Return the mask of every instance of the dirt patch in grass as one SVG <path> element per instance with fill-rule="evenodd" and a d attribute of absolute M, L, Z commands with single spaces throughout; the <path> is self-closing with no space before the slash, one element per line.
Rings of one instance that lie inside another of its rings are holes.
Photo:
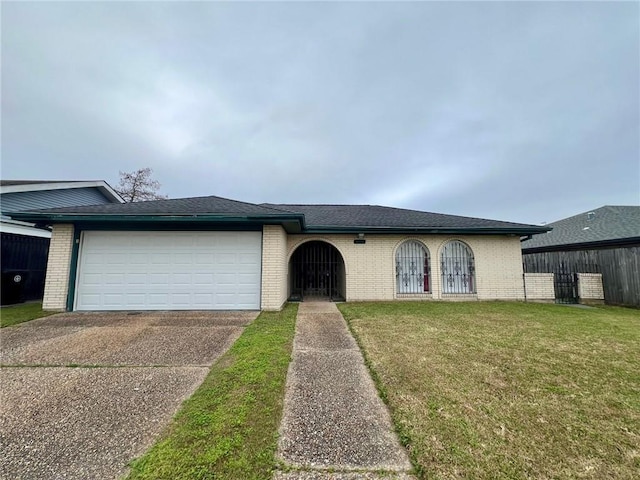
<path fill-rule="evenodd" d="M 55 312 L 42 311 L 42 303 L 28 303 L 12 306 L 7 306 L 0 309 L 0 328 L 2 328 L 18 324 L 39 318 L 51 315 Z"/>
<path fill-rule="evenodd" d="M 626 479 L 637 478 L 640 467 L 640 317 L 637 311 L 620 308 L 575 309 L 563 306 L 497 302 L 434 303 L 385 303 L 341 304 L 340 308 L 355 334 L 388 404 L 397 427 L 422 478 L 551 478 Z"/>
<path fill-rule="evenodd" d="M 271 313 L 263 312 L 244 332 L 232 347 L 213 367 L 203 383 L 190 399 L 186 401 L 165 435 L 142 457 L 134 462 L 129 479 L 266 479 L 271 477 L 275 464 L 274 456 L 277 444 L 278 430 L 282 414 L 285 380 L 291 356 L 297 305 L 289 305 L 281 312 Z"/>

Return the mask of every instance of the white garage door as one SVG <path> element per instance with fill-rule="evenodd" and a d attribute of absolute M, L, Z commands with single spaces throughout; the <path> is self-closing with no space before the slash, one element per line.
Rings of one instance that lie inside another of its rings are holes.
<path fill-rule="evenodd" d="M 87 231 L 82 234 L 76 287 L 75 310 L 235 310 L 260 309 L 261 262 L 261 232 L 111 232 Z"/>

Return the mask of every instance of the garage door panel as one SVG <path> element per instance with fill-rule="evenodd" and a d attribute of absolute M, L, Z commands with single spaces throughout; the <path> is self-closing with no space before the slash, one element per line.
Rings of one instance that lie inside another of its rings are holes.
<path fill-rule="evenodd" d="M 143 253 L 136 253 L 130 252 L 128 255 L 128 263 L 130 264 L 139 265 L 143 265 L 147 263 L 147 255 Z"/>
<path fill-rule="evenodd" d="M 186 265 L 190 266 L 193 265 L 193 258 L 191 253 L 186 253 L 178 254 L 180 253 L 177 253 L 173 254 L 173 261 L 175 265 Z"/>
<path fill-rule="evenodd" d="M 201 265 L 213 265 L 215 262 L 215 255 L 210 253 L 196 253 L 195 256 L 195 260 L 196 264 Z"/>
<path fill-rule="evenodd" d="M 205 287 L 210 285 L 214 283 L 215 278 L 214 274 L 210 273 L 194 273 L 192 277 L 193 284 L 196 286 L 205 286 Z"/>
<path fill-rule="evenodd" d="M 184 286 L 191 286 L 193 282 L 192 281 L 192 277 L 191 273 L 174 273 L 171 277 L 171 284 L 177 287 Z"/>
<path fill-rule="evenodd" d="M 202 293 L 194 293 L 193 298 L 194 302 L 197 304 L 209 304 L 213 303 L 214 299 L 214 297 L 213 293 L 208 292 L 204 292 Z"/>
<path fill-rule="evenodd" d="M 152 273 L 148 276 L 149 278 L 149 283 L 152 285 L 164 285 L 168 286 L 169 284 L 169 279 L 170 275 L 167 273 Z"/>
<path fill-rule="evenodd" d="M 121 293 L 104 293 L 103 296 L 104 302 L 106 306 L 114 306 L 121 305 L 123 302 L 125 295 Z"/>
<path fill-rule="evenodd" d="M 260 254 L 252 254 L 248 253 L 246 254 L 239 254 L 238 257 L 238 263 L 252 265 L 259 261 Z"/>
<path fill-rule="evenodd" d="M 143 273 L 127 273 L 126 276 L 126 283 L 129 285 L 145 285 L 147 282 L 147 275 Z"/>
<path fill-rule="evenodd" d="M 241 285 L 250 285 L 254 284 L 258 280 L 255 274 L 237 274 L 236 279 L 237 283 Z"/>
<path fill-rule="evenodd" d="M 164 266 L 169 265 L 169 252 L 161 252 L 163 253 L 151 254 L 150 257 L 150 263 L 153 265 L 160 265 Z"/>
<path fill-rule="evenodd" d="M 104 275 L 103 275 L 102 279 L 106 285 L 120 285 L 124 282 L 125 278 L 125 275 L 121 273 L 108 273 Z"/>
<path fill-rule="evenodd" d="M 83 232 L 76 288 L 76 310 L 181 309 L 260 309 L 261 232 Z"/>
<path fill-rule="evenodd" d="M 98 286 L 102 284 L 102 274 L 98 273 L 87 273 L 83 275 L 83 281 L 86 286 L 94 285 L 98 285 Z"/>
<path fill-rule="evenodd" d="M 217 255 L 216 260 L 216 264 L 223 266 L 226 265 L 230 265 L 235 266 L 237 263 L 237 257 L 235 253 L 221 253 Z"/>

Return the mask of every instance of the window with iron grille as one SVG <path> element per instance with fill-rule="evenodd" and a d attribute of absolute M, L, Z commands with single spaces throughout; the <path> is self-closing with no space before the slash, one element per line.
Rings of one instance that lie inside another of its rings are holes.
<path fill-rule="evenodd" d="M 398 249 L 396 255 L 396 272 L 397 294 L 405 294 L 430 293 L 430 274 L 429 253 L 425 246 L 417 241 L 411 240 L 403 243 Z"/>
<path fill-rule="evenodd" d="M 449 241 L 443 248 L 441 258 L 442 292 L 446 294 L 471 294 L 475 293 L 475 270 L 474 257 L 472 251 L 467 245 L 460 241 Z"/>

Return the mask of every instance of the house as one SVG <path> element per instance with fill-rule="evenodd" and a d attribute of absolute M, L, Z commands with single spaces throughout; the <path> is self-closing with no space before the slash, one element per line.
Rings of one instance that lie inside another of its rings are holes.
<path fill-rule="evenodd" d="M 601 273 L 605 303 L 640 307 L 640 206 L 604 206 L 594 210 L 578 214 L 549 224 L 554 230 L 523 241 L 522 246 L 525 271 L 529 273 L 553 273 L 557 275 L 573 275 L 580 272 Z"/>
<path fill-rule="evenodd" d="M 1 254 L 2 266 L 2 304 L 15 303 L 22 300 L 42 299 L 43 294 L 46 264 L 51 234 L 51 229 L 36 226 L 32 223 L 12 219 L 14 213 L 20 211 L 46 208 L 113 203 L 123 203 L 122 199 L 105 181 L 42 181 L 20 180 L 0 180 L 0 209 L 1 213 L 0 226 L 2 250 Z M 14 285 L 14 278 L 18 278 L 23 285 Z"/>
<path fill-rule="evenodd" d="M 43 308 L 53 310 L 213 310 L 252 309 L 279 310 L 286 301 L 321 297 L 336 300 L 453 300 L 524 299 L 524 289 L 520 237 L 548 231 L 546 227 L 370 205 L 306 205 L 254 204 L 212 196 L 133 203 L 53 209 L 19 213 L 18 219 L 53 228 Z"/>

